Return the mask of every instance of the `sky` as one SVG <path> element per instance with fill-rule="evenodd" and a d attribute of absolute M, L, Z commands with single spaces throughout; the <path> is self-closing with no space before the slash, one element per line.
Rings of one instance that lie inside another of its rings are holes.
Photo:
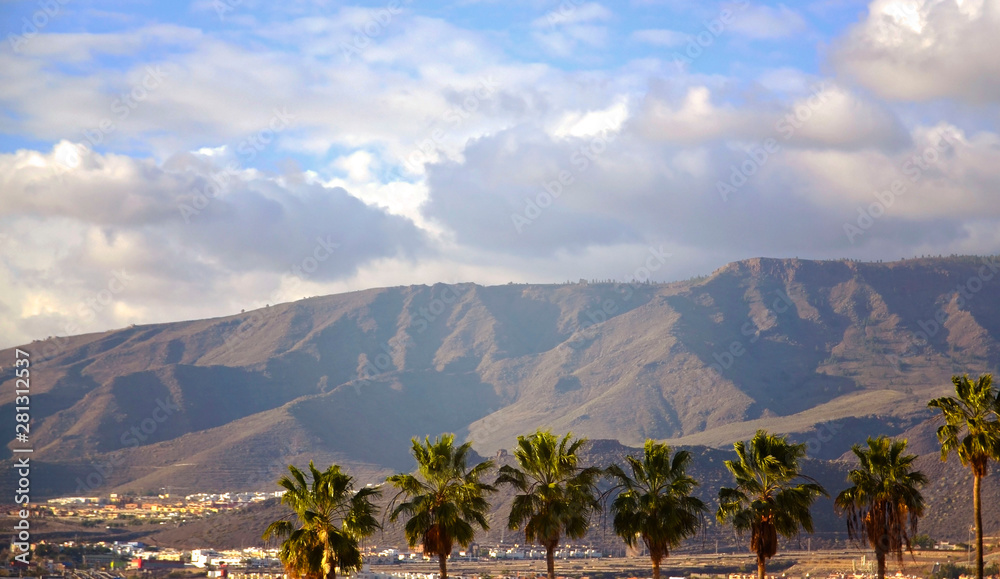
<path fill-rule="evenodd" d="M 147 323 L 215 317 L 306 297 L 388 286 L 438 283 L 556 283 L 586 279 L 671 281 L 709 273 L 728 262 L 757 256 L 826 259 L 892 260 L 920 255 L 991 254 L 1000 252 L 1000 0 L 821 0 L 798 2 L 643 0 L 594 2 L 587 0 L 381 0 L 374 2 L 199 0 L 188 2 L 56 0 L 0 1 L 0 321 L 0 346 Z"/>

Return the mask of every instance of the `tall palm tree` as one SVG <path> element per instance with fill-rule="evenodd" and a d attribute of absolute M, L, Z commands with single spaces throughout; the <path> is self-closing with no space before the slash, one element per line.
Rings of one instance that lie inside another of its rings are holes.
<path fill-rule="evenodd" d="M 483 483 L 480 479 L 494 465 L 491 460 L 484 461 L 469 469 L 467 464 L 471 441 L 455 448 L 453 434 L 443 434 L 432 442 L 427 436 L 422 444 L 417 438 L 412 438 L 412 451 L 417 463 L 419 477 L 408 473 L 389 476 L 387 481 L 400 490 L 390 505 L 403 496 L 405 500 L 391 509 L 390 520 L 394 522 L 402 515 L 409 517 L 404 528 L 409 545 L 422 544 L 425 553 L 437 555 L 442 579 L 447 579 L 447 559 L 456 543 L 467 548 L 475 536 L 475 526 L 488 531 L 487 515 L 491 507 L 485 496 L 495 490 L 491 485 Z"/>
<path fill-rule="evenodd" d="M 851 449 L 860 461 L 860 467 L 849 472 L 847 479 L 854 485 L 839 494 L 835 500 L 835 507 L 847 515 L 848 534 L 855 541 L 866 540 L 876 553 L 878 579 L 885 579 L 886 554 L 895 554 L 898 564 L 902 564 L 904 548 L 912 553 L 911 538 L 916 535 L 918 519 L 924 514 L 924 501 L 919 489 L 928 482 L 927 476 L 912 468 L 917 455 L 904 454 L 907 444 L 906 439 L 897 441 L 881 436 L 867 439 L 867 449 L 856 443 Z"/>
<path fill-rule="evenodd" d="M 1000 460 L 1000 393 L 992 387 L 990 374 L 984 374 L 973 384 L 966 375 L 951 377 L 958 397 L 940 397 L 929 402 L 929 407 L 940 409 L 946 423 L 937 430 L 937 436 L 941 446 L 941 457 L 943 462 L 951 452 L 957 453 L 962 465 L 971 468 L 974 480 L 973 492 L 977 550 L 977 579 L 982 579 L 984 575 L 981 481 L 988 474 L 989 460 Z"/>
<path fill-rule="evenodd" d="M 496 484 L 510 484 L 518 493 L 514 499 L 508 521 L 509 529 L 516 530 L 523 528 L 527 542 L 539 542 L 546 550 L 548 579 L 554 579 L 554 553 L 562 536 L 582 539 L 589 527 L 590 515 L 601 508 L 597 495 L 596 485 L 603 471 L 596 467 L 580 467 L 577 453 L 587 439 L 572 440 L 572 433 L 567 433 L 561 440 L 549 431 L 539 430 L 529 436 L 519 436 L 514 456 L 518 466 L 502 465 Z"/>
<path fill-rule="evenodd" d="M 749 442 L 749 447 L 743 440 L 734 444 L 738 460 L 726 461 L 725 465 L 734 477 L 736 484 L 734 488 L 722 487 L 719 492 L 720 505 L 716 516 L 720 523 L 730 523 L 739 534 L 750 532 L 750 549 L 756 553 L 759 579 L 765 579 L 767 560 L 777 554 L 778 534 L 787 538 L 795 536 L 801 528 L 811 533 L 813 528 L 810 506 L 820 495 L 828 496 L 824 488 L 799 472 L 799 460 L 805 456 L 805 444 L 790 444 L 785 437 L 772 435 L 760 429 Z M 805 481 L 796 483 L 800 478 Z"/>
<path fill-rule="evenodd" d="M 612 504 L 614 531 L 631 547 L 635 547 L 640 537 L 649 550 L 653 571 L 653 579 L 660 579 L 660 563 L 681 541 L 694 535 L 702 522 L 702 514 L 706 509 L 704 502 L 690 494 L 699 483 L 685 473 L 692 460 L 691 453 L 679 450 L 671 460 L 671 449 L 668 445 L 646 440 L 642 460 L 629 456 L 625 457 L 631 471 L 631 477 L 618 465 L 611 465 L 606 472 L 622 489 Z"/>
<path fill-rule="evenodd" d="M 376 506 L 371 502 L 380 496 L 381 490 L 370 486 L 354 491 L 354 479 L 334 464 L 321 473 L 310 460 L 309 467 L 311 482 L 307 481 L 306 474 L 292 464 L 288 467 L 289 475 L 283 476 L 277 483 L 286 490 L 280 501 L 293 509 L 299 523 L 298 528 L 292 521 L 283 519 L 272 522 L 263 533 L 264 541 L 273 537 L 284 538 L 280 550 L 280 558 L 290 576 L 296 579 L 335 579 L 338 566 L 343 571 L 360 570 L 362 566 L 362 555 L 358 545 L 358 541 L 374 533 L 380 526 L 375 515 Z"/>

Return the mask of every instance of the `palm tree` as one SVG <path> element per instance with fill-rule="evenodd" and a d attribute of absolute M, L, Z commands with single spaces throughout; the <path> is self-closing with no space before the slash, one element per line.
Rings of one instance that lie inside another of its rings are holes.
<path fill-rule="evenodd" d="M 902 564 L 904 548 L 912 553 L 911 538 L 916 535 L 918 519 L 924 514 L 924 502 L 919 488 L 927 483 L 927 476 L 912 468 L 917 455 L 904 454 L 907 444 L 906 440 L 895 441 L 883 436 L 867 439 L 867 449 L 856 443 L 851 449 L 860 461 L 860 468 L 849 471 L 848 480 L 853 486 L 841 492 L 835 499 L 835 508 L 847 515 L 848 535 L 854 540 L 866 540 L 875 551 L 879 579 L 884 579 L 887 553 L 895 554 L 898 564 Z"/>
<path fill-rule="evenodd" d="M 784 436 L 774 436 L 760 429 L 749 442 L 749 447 L 743 440 L 733 444 L 739 460 L 726 461 L 725 465 L 735 478 L 736 488 L 722 487 L 719 492 L 720 505 L 716 516 L 720 523 L 731 523 L 738 534 L 750 532 L 750 549 L 756 553 L 759 579 L 765 579 L 767 560 L 777 553 L 778 534 L 787 538 L 795 536 L 801 528 L 811 533 L 813 529 L 810 507 L 819 495 L 828 496 L 823 487 L 800 473 L 798 461 L 805 456 L 805 444 L 790 444 Z M 808 481 L 794 484 L 799 478 Z"/>
<path fill-rule="evenodd" d="M 447 579 L 447 559 L 456 543 L 468 548 L 475 535 L 474 524 L 488 531 L 487 515 L 491 506 L 484 496 L 496 490 L 492 486 L 481 482 L 481 477 L 494 465 L 490 459 L 468 469 L 467 464 L 471 441 L 454 448 L 454 434 L 443 434 L 432 442 L 427 436 L 422 444 L 417 438 L 412 438 L 412 452 L 417 462 L 419 476 L 408 474 L 392 475 L 386 480 L 400 490 L 390 505 L 402 496 L 406 499 L 392 509 L 390 520 L 395 522 L 401 514 L 409 517 L 405 525 L 405 535 L 410 546 L 421 543 L 425 553 L 438 555 L 441 579 Z"/>
<path fill-rule="evenodd" d="M 956 452 L 962 465 L 971 468 L 974 480 L 974 510 L 977 546 L 977 579 L 982 579 L 984 575 L 981 481 L 988 474 L 989 460 L 1000 460 L 1000 393 L 993 389 L 991 374 L 984 374 L 973 384 L 966 375 L 952 377 L 957 397 L 940 397 L 929 402 L 929 407 L 940 409 L 946 423 L 937 430 L 937 436 L 941 446 L 941 457 L 944 462 L 950 453 Z"/>
<path fill-rule="evenodd" d="M 596 467 L 579 468 L 577 452 L 587 439 L 571 440 L 573 434 L 567 433 L 561 440 L 549 431 L 539 430 L 529 436 L 519 436 L 514 456 L 519 467 L 501 466 L 497 484 L 509 484 L 518 492 L 513 501 L 508 521 L 509 528 L 518 531 L 523 525 L 526 541 L 539 543 L 546 548 L 548 578 L 554 579 L 554 552 L 562 536 L 582 539 L 589 527 L 590 515 L 601 508 L 597 496 L 596 485 L 603 471 Z"/>
<path fill-rule="evenodd" d="M 376 506 L 371 502 L 381 495 L 380 488 L 367 487 L 354 491 L 354 479 L 334 464 L 321 473 L 310 460 L 309 467 L 311 483 L 307 481 L 306 474 L 293 465 L 288 466 L 289 473 L 277 482 L 285 491 L 281 501 L 293 510 L 300 524 L 298 529 L 292 521 L 283 519 L 272 522 L 262 535 L 265 541 L 273 537 L 284 538 L 280 550 L 280 558 L 290 576 L 295 579 L 335 579 L 338 566 L 343 571 L 362 569 L 362 556 L 357 542 L 381 528 L 375 516 Z"/>
<path fill-rule="evenodd" d="M 649 550 L 653 571 L 653 579 L 660 579 L 660 563 L 681 541 L 694 535 L 702 522 L 701 514 L 707 509 L 704 502 L 690 494 L 699 483 L 685 473 L 692 460 L 691 453 L 679 450 L 672 458 L 670 446 L 646 440 L 642 461 L 630 455 L 625 457 L 633 476 L 627 475 L 619 465 L 611 465 L 606 472 L 623 489 L 612 503 L 614 531 L 631 547 L 635 547 L 640 537 Z"/>

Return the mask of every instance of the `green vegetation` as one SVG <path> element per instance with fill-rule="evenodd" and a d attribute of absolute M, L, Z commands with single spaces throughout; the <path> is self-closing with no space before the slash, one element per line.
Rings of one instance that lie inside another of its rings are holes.
<path fill-rule="evenodd" d="M 490 507 L 485 495 L 496 490 L 479 479 L 494 465 L 489 459 L 469 469 L 466 462 L 472 442 L 454 448 L 454 434 L 443 434 L 432 443 L 428 436 L 422 445 L 417 438 L 412 438 L 412 452 L 416 460 L 419 476 L 399 474 L 388 477 L 387 481 L 400 490 L 395 499 L 403 496 L 407 499 L 391 510 L 390 520 L 395 522 L 401 514 L 408 517 L 405 527 L 405 535 L 410 546 L 422 543 L 425 553 L 438 555 L 441 579 L 447 579 L 447 560 L 456 542 L 467 548 L 475 537 L 475 526 L 488 531 L 487 515 Z"/>
<path fill-rule="evenodd" d="M 653 579 L 660 579 L 660 562 L 669 555 L 670 550 L 697 532 L 707 505 L 690 494 L 699 483 L 685 473 L 693 458 L 688 451 L 679 451 L 671 458 L 671 447 L 646 440 L 642 460 L 627 455 L 626 460 L 631 471 L 631 477 L 618 465 L 611 465 L 606 472 L 622 489 L 612 504 L 614 531 L 631 547 L 635 547 L 640 538 L 649 550 L 653 571 Z"/>
<path fill-rule="evenodd" d="M 519 436 L 517 447 L 513 453 L 519 468 L 506 465 L 501 468 L 497 484 L 510 484 L 518 493 L 513 502 L 508 521 L 511 530 L 524 529 L 526 540 L 540 543 L 546 550 L 548 579 L 555 579 L 554 552 L 563 535 L 573 538 L 581 538 L 587 533 L 591 514 L 602 509 L 597 497 L 596 484 L 603 471 L 596 467 L 579 468 L 577 452 L 587 439 L 572 440 L 570 432 L 560 440 L 549 431 L 539 430 L 529 436 Z"/>
<path fill-rule="evenodd" d="M 334 464 L 321 473 L 310 460 L 309 469 L 312 480 L 311 485 L 306 479 L 305 473 L 292 465 L 288 467 L 290 474 L 277 481 L 286 491 L 281 500 L 295 511 L 300 526 L 296 528 L 294 523 L 288 520 L 273 521 L 262 534 L 265 541 L 272 537 L 284 538 L 280 550 L 280 559 L 292 579 L 335 579 L 338 566 L 343 571 L 362 569 L 362 557 L 358 544 L 359 540 L 372 534 L 381 527 L 375 517 L 376 508 L 372 501 L 380 496 L 380 489 L 367 487 L 354 492 L 353 479 Z"/>
<path fill-rule="evenodd" d="M 82 564 L 84 555 L 104 555 L 112 553 L 111 549 L 105 547 L 93 545 L 86 545 L 64 546 L 48 543 L 39 543 L 34 548 L 32 552 L 32 559 L 39 558 L 50 559 L 57 562 L 67 563 L 71 563 L 78 566 Z"/>
<path fill-rule="evenodd" d="M 974 481 L 973 498 L 976 538 L 976 579 L 984 579 L 984 559 L 981 490 L 982 479 L 988 474 L 989 461 L 1000 460 L 1000 393 L 992 387 L 990 374 L 984 374 L 974 383 L 970 381 L 967 375 L 953 376 L 952 381 L 956 390 L 956 397 L 942 397 L 931 401 L 928 406 L 940 410 L 946 423 L 938 429 L 937 436 L 941 444 L 941 456 L 943 461 L 953 452 L 958 455 L 962 465 L 971 469 Z"/>
<path fill-rule="evenodd" d="M 919 518 L 924 514 L 924 500 L 919 489 L 928 482 L 923 473 L 912 469 L 917 455 L 905 454 L 906 440 L 895 441 L 883 436 L 867 439 L 867 449 L 856 443 L 851 449 L 861 462 L 859 468 L 850 470 L 848 477 L 853 486 L 841 492 L 835 499 L 835 507 L 846 515 L 849 535 L 854 541 L 866 541 L 875 551 L 878 579 L 884 579 L 886 568 L 886 554 L 895 554 L 898 563 L 902 563 L 904 548 L 912 552 L 911 535 L 915 535 Z"/>
<path fill-rule="evenodd" d="M 605 476 L 615 485 L 610 491 L 614 530 L 631 548 L 643 543 L 649 551 L 654 579 L 659 579 L 661 561 L 700 528 L 706 505 L 692 494 L 700 482 L 687 474 L 693 455 L 647 439 L 641 457 L 625 456 L 628 472 L 616 463 L 604 468 L 580 465 L 579 452 L 587 440 L 540 429 L 529 436 L 518 436 L 513 455 L 517 466 L 503 465 L 492 485 L 482 480 L 495 464 L 490 459 L 468 468 L 471 441 L 456 447 L 454 433 L 411 440 L 417 473 L 392 475 L 385 480 L 399 491 L 389 504 L 391 522 L 406 517 L 404 529 L 409 546 L 422 545 L 425 553 L 437 555 L 442 579 L 447 579 L 447 560 L 456 544 L 469 548 L 478 529 L 488 530 L 489 496 L 500 485 L 510 485 L 516 492 L 507 521 L 509 529 L 524 531 L 526 540 L 545 547 L 548 578 L 555 578 L 554 553 L 563 537 L 582 538 L 589 530 L 591 517 L 603 508 L 597 484 Z M 719 488 L 716 520 L 749 537 L 749 548 L 756 554 L 758 578 L 764 578 L 769 560 L 778 552 L 778 536 L 792 538 L 801 531 L 813 532 L 812 506 L 819 496 L 829 496 L 823 487 L 799 469 L 807 447 L 759 429 L 751 440 L 734 443 L 736 459 L 724 461 L 736 486 Z M 334 579 L 336 570 L 348 571 L 362 568 L 358 541 L 379 529 L 373 502 L 382 492 L 376 487 L 353 491 L 353 479 L 334 464 L 322 473 L 310 462 L 311 484 L 295 466 L 277 483 L 287 491 L 281 500 L 295 511 L 300 526 L 286 519 L 272 522 L 263 536 L 284 538 L 279 555 L 292 579 Z M 846 477 L 851 486 L 836 495 L 835 507 L 846 519 L 850 539 L 868 544 L 875 551 L 879 579 L 885 576 L 887 554 L 902 563 L 904 550 L 935 547 L 930 535 L 916 535 L 918 521 L 926 509 L 921 491 L 928 478 L 914 468 L 916 455 L 906 453 L 907 441 L 881 436 L 851 447 L 860 464 Z M 937 430 L 943 460 L 953 453 L 973 472 L 977 542 L 977 577 L 999 572 L 996 564 L 983 568 L 981 482 L 991 461 L 1000 459 L 1000 397 L 987 373 L 973 383 L 965 376 L 953 376 L 957 396 L 933 399 L 928 406 L 939 409 L 946 423 Z M 933 576 L 958 577 L 963 568 L 946 563 Z"/>
<path fill-rule="evenodd" d="M 765 579 L 767 561 L 777 553 L 777 538 L 779 534 L 785 537 L 794 537 L 802 529 L 812 533 L 813 527 L 810 507 L 819 495 L 828 495 L 822 486 L 814 482 L 795 483 L 797 479 L 805 478 L 799 471 L 799 460 L 805 456 L 806 444 L 790 444 L 785 437 L 774 436 L 760 429 L 748 445 L 743 441 L 737 441 L 734 446 L 738 459 L 724 462 L 736 481 L 735 488 L 722 487 L 719 492 L 718 522 L 731 524 L 738 534 L 750 533 L 750 548 L 756 553 L 759 579 Z"/>
<path fill-rule="evenodd" d="M 951 562 L 947 562 L 940 565 L 930 576 L 931 579 L 957 579 L 962 575 L 968 575 L 970 572 L 969 568 Z"/>

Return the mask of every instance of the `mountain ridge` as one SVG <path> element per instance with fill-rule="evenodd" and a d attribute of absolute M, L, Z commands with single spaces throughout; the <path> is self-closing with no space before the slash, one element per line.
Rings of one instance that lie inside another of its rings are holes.
<path fill-rule="evenodd" d="M 40 471 L 70 475 L 42 477 L 36 494 L 191 486 L 222 489 L 248 482 L 267 487 L 288 463 L 338 462 L 373 480 L 409 465 L 409 437 L 455 432 L 486 456 L 511 446 L 516 436 L 545 427 L 638 447 L 647 437 L 690 446 L 725 447 L 763 427 L 809 444 L 812 457 L 836 460 L 868 434 L 904 434 L 930 418 L 926 401 L 949 392 L 951 374 L 995 372 L 1000 362 L 1000 308 L 996 307 L 998 258 L 965 256 L 882 263 L 755 258 L 725 265 L 706 277 L 670 283 L 611 283 L 396 286 L 311 298 L 218 318 L 138 326 L 22 345 L 41 361 L 32 372 L 32 442 Z M 0 385 L 0 407 L 13 413 L 13 378 L 6 374 Z M 13 349 L 6 349 L 0 358 L 13 360 Z"/>

